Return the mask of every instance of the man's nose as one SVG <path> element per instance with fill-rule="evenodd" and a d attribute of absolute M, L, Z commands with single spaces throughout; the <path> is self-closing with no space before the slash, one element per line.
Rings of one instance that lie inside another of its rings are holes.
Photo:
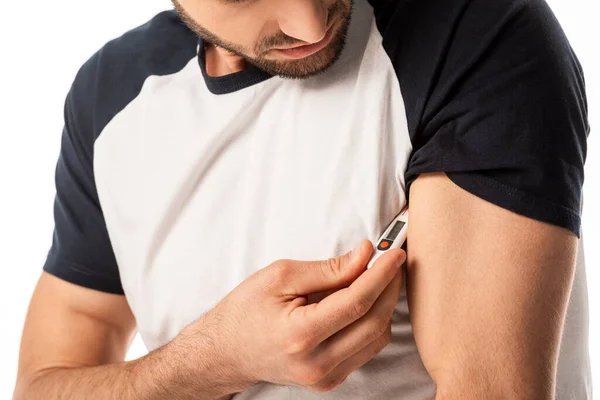
<path fill-rule="evenodd" d="M 327 31 L 328 5 L 322 0 L 280 0 L 281 2 L 277 18 L 281 31 L 287 35 L 296 39 L 309 43 L 316 43 L 323 39 Z"/>

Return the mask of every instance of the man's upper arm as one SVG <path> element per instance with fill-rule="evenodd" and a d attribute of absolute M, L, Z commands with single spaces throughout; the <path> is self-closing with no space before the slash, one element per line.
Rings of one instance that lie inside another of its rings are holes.
<path fill-rule="evenodd" d="M 405 26 L 414 30 L 413 34 L 400 37 L 395 55 L 413 148 L 405 179 L 411 212 L 409 224 L 407 294 L 417 345 L 426 367 L 438 385 L 438 397 L 454 399 L 552 399 L 561 330 L 573 274 L 577 239 L 580 234 L 581 199 L 589 129 L 583 72 L 571 46 L 548 5 L 542 0 L 459 1 L 439 2 L 437 13 L 425 2 L 399 2 L 413 14 L 402 13 L 407 23 L 390 24 L 387 43 L 395 43 L 390 33 Z M 421 29 L 424 23 L 410 24 L 417 16 L 427 19 L 427 31 Z"/>
<path fill-rule="evenodd" d="M 461 189 L 443 174 L 422 175 L 413 184 L 410 197 L 411 211 L 408 239 L 407 293 L 416 343 L 425 366 L 437 385 L 439 398 L 459 399 L 552 399 L 560 338 L 573 275 L 578 237 L 569 230 L 525 217 L 499 207 Z"/>
<path fill-rule="evenodd" d="M 94 144 L 111 115 L 112 109 L 105 93 L 111 85 L 98 85 L 106 72 L 100 61 L 106 57 L 101 49 L 85 63 L 78 73 L 68 93 L 64 106 L 64 127 L 61 139 L 61 147 L 55 173 L 56 193 L 54 208 L 55 227 L 52 244 L 31 302 L 23 334 L 20 359 L 19 377 L 21 381 L 44 369 L 85 365 L 95 365 L 122 360 L 135 326 L 135 322 L 126 300 L 121 282 L 118 268 L 97 191 L 94 173 Z"/>
<path fill-rule="evenodd" d="M 86 62 L 77 75 L 64 103 L 64 127 L 61 139 L 61 146 L 55 174 L 56 193 L 54 205 L 54 220 L 55 224 L 52 244 L 43 268 L 45 272 L 77 285 L 113 294 L 124 294 L 119 272 L 97 191 L 94 170 L 94 144 L 104 126 L 96 122 L 105 114 L 105 100 L 99 99 L 97 82 L 103 73 L 97 65 L 102 49 Z"/>

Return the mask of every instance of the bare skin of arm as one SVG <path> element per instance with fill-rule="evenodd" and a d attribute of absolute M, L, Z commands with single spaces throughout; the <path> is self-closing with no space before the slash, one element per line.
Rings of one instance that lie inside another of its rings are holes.
<path fill-rule="evenodd" d="M 17 385 L 13 399 L 52 399 L 97 398 L 128 399 L 133 398 L 158 399 L 185 389 L 174 387 L 176 381 L 183 380 L 188 374 L 186 368 L 188 357 L 182 341 L 174 342 L 135 361 L 124 362 L 126 352 L 136 331 L 135 320 L 124 296 L 109 294 L 73 285 L 44 272 L 40 278 L 30 304 L 22 338 Z M 208 384 L 203 390 L 196 385 L 190 385 L 196 394 L 216 397 Z M 192 370 L 199 374 L 205 374 L 207 381 L 217 382 L 215 374 L 196 366 Z"/>
<path fill-rule="evenodd" d="M 573 278 L 578 238 L 568 230 L 521 216 L 485 201 L 461 189 L 444 174 L 428 174 L 420 177 L 412 185 L 410 197 L 411 212 L 408 236 L 407 293 L 416 343 L 425 366 L 437 385 L 437 400 L 450 399 L 550 400 L 554 398 L 555 382 L 560 339 Z"/>

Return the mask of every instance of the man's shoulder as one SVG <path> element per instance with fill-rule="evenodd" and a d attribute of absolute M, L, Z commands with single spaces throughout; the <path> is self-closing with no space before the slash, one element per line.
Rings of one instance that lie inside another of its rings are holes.
<path fill-rule="evenodd" d="M 399 42 L 403 44 L 412 43 L 418 46 L 427 41 L 443 42 L 447 44 L 457 39 L 469 41 L 474 45 L 478 44 L 479 37 L 456 37 L 459 30 L 478 29 L 481 35 L 498 25 L 502 25 L 519 17 L 530 18 L 546 13 L 547 3 L 543 0 L 496 0 L 492 2 L 484 0 L 427 0 L 423 1 L 411 0 L 367 0 L 373 8 L 379 30 L 386 41 L 390 43 Z"/>
<path fill-rule="evenodd" d="M 107 73 L 125 71 L 129 69 L 142 67 L 149 70 L 154 74 L 169 73 L 183 53 L 185 57 L 194 55 L 198 41 L 197 36 L 183 23 L 174 10 L 166 10 L 158 14 L 142 25 L 128 31 L 122 35 L 106 43 L 91 59 L 100 63 L 98 67 L 104 67 Z"/>
<path fill-rule="evenodd" d="M 181 20 L 173 10 L 167 10 L 156 15 L 146 23 L 128 31 L 116 38 L 109 41 L 91 56 L 78 71 L 71 88 L 68 100 L 82 130 L 96 138 L 111 119 L 139 94 L 146 79 L 151 76 L 159 76 L 172 74 L 182 69 L 197 53 L 198 37 Z"/>

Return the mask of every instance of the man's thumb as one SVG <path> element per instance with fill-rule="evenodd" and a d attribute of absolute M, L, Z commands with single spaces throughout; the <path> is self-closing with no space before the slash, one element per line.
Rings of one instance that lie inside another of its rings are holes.
<path fill-rule="evenodd" d="M 302 261 L 290 260 L 286 261 L 290 279 L 286 284 L 294 294 L 300 296 L 332 289 L 340 288 L 348 285 L 358 277 L 365 269 L 368 261 L 373 251 L 373 245 L 369 240 L 363 239 L 351 252 L 325 260 L 313 261 Z"/>

